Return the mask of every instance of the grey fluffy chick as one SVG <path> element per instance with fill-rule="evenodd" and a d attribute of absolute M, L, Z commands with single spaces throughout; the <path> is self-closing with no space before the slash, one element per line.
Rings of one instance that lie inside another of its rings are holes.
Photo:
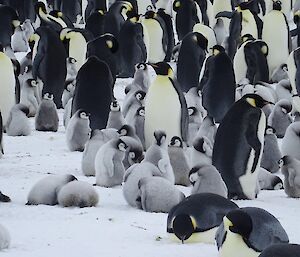
<path fill-rule="evenodd" d="M 31 131 L 29 120 L 27 116 L 29 113 L 29 108 L 22 104 L 18 104 L 11 108 L 11 110 L 6 124 L 6 131 L 7 135 L 12 136 L 26 136 L 30 135 Z"/>

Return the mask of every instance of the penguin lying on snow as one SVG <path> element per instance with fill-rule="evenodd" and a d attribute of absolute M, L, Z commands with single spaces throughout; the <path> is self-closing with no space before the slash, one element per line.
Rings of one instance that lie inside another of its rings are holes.
<path fill-rule="evenodd" d="M 165 179 L 160 177 L 147 177 L 142 179 L 138 182 L 138 186 L 140 191 L 139 196 L 136 200 L 138 207 L 148 212 L 163 212 L 167 213 L 176 205 L 182 201 L 185 197 L 183 193 L 175 187 L 175 186 Z"/>
<path fill-rule="evenodd" d="M 6 124 L 6 129 L 7 135 L 12 136 L 26 136 L 30 135 L 31 131 L 29 120 L 27 116 L 29 113 L 29 108 L 22 104 L 17 104 L 11 109 L 9 117 Z"/>
<path fill-rule="evenodd" d="M 254 256 L 258 257 L 261 252 L 269 246 L 278 243 L 288 243 L 289 241 L 288 235 L 278 220 L 271 214 L 263 209 L 252 207 L 249 207 L 233 210 L 226 214 L 221 225 L 216 233 L 216 241 L 220 257 L 227 257 Z"/>
<path fill-rule="evenodd" d="M 167 232 L 173 235 L 174 234 L 182 243 L 186 242 L 193 242 L 214 243 L 215 233 L 218 227 L 222 222 L 223 217 L 230 211 L 239 208 L 236 204 L 227 199 L 215 194 L 207 193 L 202 193 L 189 196 L 180 203 L 174 207 L 172 209 L 169 213 L 167 220 Z"/>
<path fill-rule="evenodd" d="M 271 173 L 267 170 L 263 168 L 260 168 L 258 175 L 258 179 L 259 185 L 261 190 L 279 190 L 283 189 L 283 182 L 280 177 L 277 176 Z"/>
<path fill-rule="evenodd" d="M 58 193 L 57 197 L 59 205 L 63 206 L 64 207 L 71 207 L 71 206 L 83 208 L 84 207 L 89 207 L 96 206 L 98 202 L 98 195 L 96 191 L 91 185 L 86 182 L 76 180 L 76 181 L 69 182 L 68 184 L 64 185 Z"/>
<path fill-rule="evenodd" d="M 55 205 L 58 203 L 57 199 L 57 195 L 60 189 L 66 184 L 74 180 L 78 180 L 73 175 L 67 174 L 69 175 L 50 175 L 39 180 L 32 188 L 29 193 L 27 197 L 28 201 L 25 205 L 36 205 L 40 204 L 51 205 Z"/>

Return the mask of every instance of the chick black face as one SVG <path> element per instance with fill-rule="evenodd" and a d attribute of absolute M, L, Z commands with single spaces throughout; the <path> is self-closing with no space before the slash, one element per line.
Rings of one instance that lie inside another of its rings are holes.
<path fill-rule="evenodd" d="M 205 153 L 205 150 L 203 146 L 204 144 L 204 139 L 202 138 L 198 138 L 198 139 L 194 141 L 193 146 L 194 147 L 196 151 L 203 153 Z"/>
<path fill-rule="evenodd" d="M 281 11 L 282 7 L 282 5 L 281 1 L 273 1 L 273 10 Z"/>
<path fill-rule="evenodd" d="M 184 241 L 191 237 L 191 236 L 194 232 L 196 228 L 195 222 L 193 220 L 189 215 L 185 214 L 181 214 L 177 216 L 174 218 L 172 226 L 173 226 L 173 231 L 177 238 L 183 243 L 184 243 Z"/>
<path fill-rule="evenodd" d="M 163 131 L 158 130 L 154 132 L 154 135 L 156 142 L 157 145 L 160 146 L 166 141 L 166 133 Z"/>
<path fill-rule="evenodd" d="M 136 111 L 136 115 L 139 116 L 144 117 L 145 115 L 145 107 L 143 106 L 141 107 Z"/>
<path fill-rule="evenodd" d="M 127 145 L 123 140 L 119 139 L 118 141 L 117 139 L 117 149 L 120 151 L 125 152 L 128 147 Z"/>
<path fill-rule="evenodd" d="M 170 142 L 170 146 L 178 147 L 182 148 L 183 146 L 181 138 L 177 136 L 175 136 L 171 138 Z"/>
<path fill-rule="evenodd" d="M 129 136 L 131 137 L 135 135 L 135 131 L 134 128 L 129 125 L 125 124 L 127 125 L 123 125 L 118 131 L 118 132 L 120 135 L 121 136 Z"/>
<path fill-rule="evenodd" d="M 251 217 L 245 212 L 242 210 L 233 210 L 226 215 L 223 220 L 225 229 L 229 229 L 232 233 L 238 234 L 244 238 L 244 239 L 248 239 L 252 230 L 253 226 Z"/>

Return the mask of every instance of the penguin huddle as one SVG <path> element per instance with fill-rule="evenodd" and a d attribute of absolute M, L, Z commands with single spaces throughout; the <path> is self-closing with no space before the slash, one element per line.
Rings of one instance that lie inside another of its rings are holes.
<path fill-rule="evenodd" d="M 63 207 L 94 207 L 99 203 L 98 187 L 115 188 L 121 187 L 125 202 L 130 206 L 148 212 L 168 213 L 167 232 L 174 235 L 181 241 L 216 243 L 220 257 L 251 256 L 271 256 L 274 251 L 290 257 L 299 247 L 289 243 L 288 234 L 275 216 L 265 210 L 253 207 L 240 208 L 233 200 L 252 200 L 257 198 L 261 190 L 283 190 L 290 198 L 300 198 L 300 92 L 298 68 L 299 64 L 299 7 L 295 1 L 263 0 L 240 1 L 218 0 L 184 0 L 66 1 L 31 1 L 19 3 L 7 0 L 0 4 L 0 156 L 5 163 L 5 143 L 2 136 L 33 136 L 40 133 L 65 133 L 66 151 L 81 152 L 81 171 L 84 176 L 93 177 L 95 187 L 69 174 L 50 175 L 37 182 L 28 194 L 27 205 L 59 205 Z M 7 231 L 0 226 L 0 249 L 7 248 L 10 240 Z M 11 199 L 1 193 L 0 202 L 7 202 Z M 35 121 L 32 135 L 31 120 Z M 62 113 L 64 127 L 60 124 Z M 277 248 L 275 244 L 284 244 Z"/>

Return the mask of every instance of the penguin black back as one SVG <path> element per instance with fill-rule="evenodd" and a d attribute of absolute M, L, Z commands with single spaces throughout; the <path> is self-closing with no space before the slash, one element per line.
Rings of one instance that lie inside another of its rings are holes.
<path fill-rule="evenodd" d="M 113 81 L 111 73 L 109 68 L 106 63 L 100 60 L 96 57 L 92 55 L 80 69 L 76 78 L 76 84 L 72 106 L 72 115 L 79 109 L 83 109 L 90 113 L 90 126 L 92 130 L 98 129 L 102 129 L 106 128 L 110 110 L 110 106 L 112 99 L 113 95 L 112 91 L 113 85 Z"/>
<path fill-rule="evenodd" d="M 4 5 L 0 5 L 0 44 L 4 47 L 10 46 L 11 42 L 11 37 L 14 33 L 15 28 L 20 25 L 19 18 L 16 12 L 12 7 Z"/>
<path fill-rule="evenodd" d="M 86 19 L 86 24 L 85 28 L 90 31 L 93 35 L 94 38 L 98 37 L 104 34 L 104 14 L 103 10 L 99 9 L 97 10 L 96 10 L 88 16 L 87 21 Z"/>

